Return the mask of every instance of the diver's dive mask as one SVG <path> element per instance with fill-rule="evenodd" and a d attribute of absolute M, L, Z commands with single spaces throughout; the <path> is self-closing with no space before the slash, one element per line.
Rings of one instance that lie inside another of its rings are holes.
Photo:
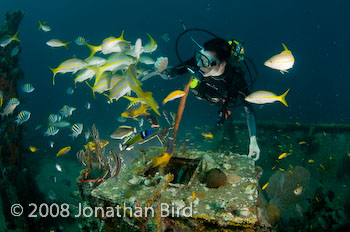
<path fill-rule="evenodd" d="M 204 49 L 200 49 L 202 50 L 198 50 L 195 52 L 195 56 L 198 68 L 199 67 L 209 68 L 213 66 L 214 66 L 219 63 L 216 59 L 214 59 L 211 55 L 204 51 Z"/>

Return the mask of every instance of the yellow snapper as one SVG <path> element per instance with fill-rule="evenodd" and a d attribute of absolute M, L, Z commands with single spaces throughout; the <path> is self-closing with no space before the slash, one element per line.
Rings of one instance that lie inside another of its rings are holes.
<path fill-rule="evenodd" d="M 139 62 L 147 65 L 151 65 L 155 64 L 155 60 L 154 62 L 153 58 L 150 57 L 145 55 L 141 55 L 139 59 Z"/>
<path fill-rule="evenodd" d="M 48 41 L 47 40 L 46 44 L 51 47 L 66 47 L 64 48 L 68 49 L 68 46 L 67 45 L 72 42 L 67 42 L 65 43 L 58 39 L 52 39 Z"/>
<path fill-rule="evenodd" d="M 130 93 L 131 89 L 127 80 L 124 75 L 123 77 L 122 75 L 119 80 L 112 88 L 109 92 L 109 95 L 105 94 L 106 98 L 107 96 L 111 102 L 114 100 L 118 101 L 120 97 L 122 97 L 127 94 Z"/>
<path fill-rule="evenodd" d="M 246 101 L 251 103 L 260 104 L 272 103 L 276 101 L 280 101 L 281 102 L 286 106 L 288 107 L 288 105 L 285 100 L 285 97 L 287 93 L 288 93 L 290 89 L 288 89 L 285 93 L 279 96 L 278 96 L 271 92 L 265 91 L 258 91 L 253 93 L 249 95 L 245 98 Z"/>
<path fill-rule="evenodd" d="M 132 90 L 150 106 L 154 111 L 155 112 L 160 116 L 160 114 L 158 110 L 159 107 L 157 103 L 153 97 L 151 92 L 144 92 L 140 87 L 142 83 L 137 79 L 137 70 L 135 65 L 134 64 L 129 66 L 127 74 L 127 79 Z"/>
<path fill-rule="evenodd" d="M 34 153 L 35 152 L 37 151 L 37 148 L 33 146 L 31 146 L 30 145 L 29 150 Z"/>
<path fill-rule="evenodd" d="M 163 101 L 162 103 L 163 105 L 170 101 L 174 100 L 175 99 L 183 97 L 185 94 L 185 92 L 181 90 L 178 90 L 171 92 Z"/>
<path fill-rule="evenodd" d="M 87 151 L 88 146 L 90 150 L 93 151 L 96 149 L 96 144 L 93 142 L 88 142 L 88 144 L 84 145 L 84 147 Z M 109 143 L 109 141 L 105 140 L 100 140 L 99 145 L 101 148 L 102 148 L 108 145 Z"/>
<path fill-rule="evenodd" d="M 69 152 L 71 149 L 71 148 L 72 147 L 68 146 L 66 147 L 65 147 L 59 150 L 57 154 L 56 153 L 56 157 L 58 157 Z"/>
<path fill-rule="evenodd" d="M 101 50 L 103 54 L 109 54 L 113 52 L 113 48 L 119 43 L 124 42 L 128 43 L 128 41 L 125 41 L 123 38 L 124 31 L 122 31 L 121 36 L 117 38 L 113 37 L 109 37 L 103 40 L 101 47 Z"/>
<path fill-rule="evenodd" d="M 96 52 L 101 51 L 101 45 L 96 46 L 89 44 L 85 41 L 82 42 L 89 48 L 91 52 L 89 57 L 86 59 L 88 59 L 92 58 L 95 54 Z"/>
<path fill-rule="evenodd" d="M 79 59 L 73 58 L 74 59 L 70 59 L 63 62 L 56 68 L 50 68 L 50 69 L 53 73 L 53 85 L 55 85 L 55 77 L 57 73 L 65 73 L 72 72 L 73 74 L 80 70 L 84 68 L 89 65 L 87 63 Z"/>
<path fill-rule="evenodd" d="M 20 42 L 20 41 L 17 36 L 18 36 L 19 31 L 17 31 L 13 36 L 5 35 L 0 41 L 0 45 L 1 47 L 5 47 L 13 41 L 15 41 Z"/>
<path fill-rule="evenodd" d="M 94 86 L 101 78 L 103 73 L 106 71 L 116 72 L 117 71 L 127 67 L 135 62 L 135 61 L 132 57 L 122 54 L 117 54 L 110 57 L 105 64 L 99 67 L 88 67 L 88 69 L 93 70 L 95 73 L 95 82 Z"/>
<path fill-rule="evenodd" d="M 137 120 L 137 117 L 141 115 L 149 115 L 147 111 L 148 109 L 149 111 L 149 106 L 146 104 L 141 103 L 140 105 L 133 107 L 122 113 L 121 116 L 127 118 L 131 118 L 135 120 Z"/>
<path fill-rule="evenodd" d="M 276 55 L 265 61 L 264 65 L 273 69 L 280 70 L 281 73 L 284 74 L 284 72 L 288 72 L 287 70 L 293 67 L 295 61 L 294 56 L 293 56 L 291 51 L 282 43 L 284 49 L 281 53 Z"/>
<path fill-rule="evenodd" d="M 7 116 L 11 114 L 12 114 L 15 109 L 20 103 L 20 101 L 16 98 L 11 98 L 8 102 L 3 111 L 3 113 L 0 113 L 2 117 Z"/>
<path fill-rule="evenodd" d="M 81 82 L 92 79 L 94 77 L 95 73 L 93 70 L 87 69 L 83 69 L 82 71 L 81 69 L 74 80 L 76 86 L 76 83 Z"/>
<path fill-rule="evenodd" d="M 128 96 L 124 96 L 124 98 L 128 99 L 130 102 L 128 107 L 126 108 L 128 109 L 132 106 L 138 103 L 147 103 L 141 98 L 137 98 Z"/>
<path fill-rule="evenodd" d="M 43 31 L 47 32 L 51 31 L 50 25 L 49 27 L 46 22 L 40 23 L 42 22 L 38 21 L 39 25 L 39 30 L 43 30 Z"/>
<path fill-rule="evenodd" d="M 138 60 L 140 57 L 141 53 L 143 53 L 144 49 L 142 45 L 142 41 L 140 38 L 136 40 L 135 45 L 136 46 L 134 46 L 127 52 L 125 54 L 129 55 L 136 58 Z"/>
<path fill-rule="evenodd" d="M 95 56 L 94 56 L 90 58 L 86 58 L 84 61 L 88 63 L 89 66 L 100 66 L 104 65 L 107 61 L 108 60 L 101 57 Z"/>
<path fill-rule="evenodd" d="M 144 48 L 144 52 L 146 53 L 150 53 L 154 52 L 157 48 L 157 44 L 156 42 L 148 32 L 147 34 L 150 40 L 150 42 L 145 45 Z"/>

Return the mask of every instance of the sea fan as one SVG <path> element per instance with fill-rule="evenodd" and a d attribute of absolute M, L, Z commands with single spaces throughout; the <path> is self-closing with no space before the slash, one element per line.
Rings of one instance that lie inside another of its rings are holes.
<path fill-rule="evenodd" d="M 290 172 L 284 172 L 278 171 L 270 177 L 268 186 L 266 191 L 270 199 L 269 204 L 273 204 L 277 206 L 282 212 L 286 212 L 289 208 L 294 206 L 305 199 L 308 187 L 309 187 L 310 175 L 309 171 L 301 166 L 297 166 Z"/>

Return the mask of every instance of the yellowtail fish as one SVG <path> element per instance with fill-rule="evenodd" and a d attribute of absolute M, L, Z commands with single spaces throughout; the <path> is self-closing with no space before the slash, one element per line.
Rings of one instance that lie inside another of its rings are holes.
<path fill-rule="evenodd" d="M 256 104 L 261 104 L 272 103 L 276 101 L 280 101 L 282 103 L 287 107 L 288 107 L 288 105 L 285 99 L 286 94 L 288 93 L 290 89 L 288 89 L 285 93 L 279 96 L 278 96 L 271 92 L 265 91 L 258 91 L 251 94 L 246 97 L 245 100 L 248 102 Z"/>
<path fill-rule="evenodd" d="M 156 42 L 153 38 L 148 32 L 147 34 L 150 40 L 149 43 L 147 43 L 144 47 L 144 52 L 146 53 L 150 53 L 154 52 L 157 48 L 157 46 L 158 46 Z"/>
<path fill-rule="evenodd" d="M 141 55 L 139 61 L 141 63 L 148 65 L 153 65 L 155 62 L 151 57 L 143 55 Z"/>
<path fill-rule="evenodd" d="M 298 196 L 302 194 L 303 190 L 303 186 L 301 186 L 297 187 L 296 189 L 294 189 L 293 193 L 294 191 L 294 194 Z"/>
<path fill-rule="evenodd" d="M 51 47 L 66 47 L 64 48 L 68 49 L 68 44 L 72 43 L 71 42 L 67 42 L 65 43 L 58 39 L 52 39 L 48 41 L 47 40 L 46 44 Z"/>
<path fill-rule="evenodd" d="M 37 151 L 37 148 L 33 146 L 31 146 L 30 145 L 29 150 L 34 153 L 35 152 Z"/>
<path fill-rule="evenodd" d="M 3 113 L 0 113 L 2 117 L 7 116 L 11 114 L 12 114 L 15 109 L 20 103 L 20 101 L 16 98 L 11 98 L 8 102 L 3 111 Z"/>
<path fill-rule="evenodd" d="M 321 163 L 319 164 L 322 169 L 325 170 L 326 170 L 326 167 L 322 164 Z"/>
<path fill-rule="evenodd" d="M 307 144 L 308 143 L 304 141 L 301 141 L 297 143 L 301 145 L 303 144 Z"/>
<path fill-rule="evenodd" d="M 35 88 L 31 85 L 33 84 L 27 83 L 25 84 L 23 84 L 22 87 L 22 91 L 25 93 L 32 93 L 34 90 Z"/>
<path fill-rule="evenodd" d="M 269 184 L 269 182 L 268 182 L 262 186 L 262 190 L 265 190 Z"/>
<path fill-rule="evenodd" d="M 74 59 L 70 59 L 63 62 L 56 68 L 50 68 L 50 69 L 53 73 L 53 85 L 55 85 L 55 77 L 57 73 L 62 73 L 62 74 L 70 72 L 74 73 L 73 74 L 82 69 L 88 66 L 89 65 L 85 62 L 79 59 L 73 58 Z"/>
<path fill-rule="evenodd" d="M 173 156 L 168 154 L 169 153 L 164 152 L 162 156 L 160 157 L 153 157 L 152 160 L 152 166 L 153 168 L 159 166 L 162 168 L 166 166 L 171 158 Z"/>
<path fill-rule="evenodd" d="M 144 99 L 137 97 L 138 98 L 127 96 L 122 96 L 125 98 L 129 100 L 130 102 L 128 107 L 126 108 L 128 109 L 132 106 L 136 105 L 134 104 L 142 103 L 146 104 L 146 101 L 145 103 Z"/>
<path fill-rule="evenodd" d="M 90 58 L 86 58 L 84 61 L 88 63 L 89 66 L 99 66 L 97 67 L 104 65 L 107 61 L 107 59 L 97 56 L 94 56 Z"/>
<path fill-rule="evenodd" d="M 18 30 L 13 36 L 5 35 L 0 41 L 0 45 L 1 47 L 5 47 L 13 41 L 15 41 L 20 42 L 20 41 L 17 36 L 18 36 Z"/>
<path fill-rule="evenodd" d="M 125 95 L 130 93 L 131 92 L 131 88 L 128 83 L 127 79 L 123 77 L 121 77 L 119 81 L 115 84 L 109 92 L 109 95 L 105 94 L 104 95 L 109 98 L 109 101 L 112 102 L 113 100 L 117 101 L 122 97 Z"/>
<path fill-rule="evenodd" d="M 297 127 L 298 126 L 300 126 L 302 125 L 298 122 L 296 122 Z"/>
<path fill-rule="evenodd" d="M 324 130 L 323 135 L 326 136 L 327 136 L 327 134 Z"/>
<path fill-rule="evenodd" d="M 89 144 L 84 145 L 85 150 L 87 150 L 88 146 L 90 150 L 93 151 L 96 149 L 96 143 L 92 142 L 87 143 Z M 109 141 L 105 140 L 100 140 L 99 146 L 102 148 L 108 145 L 109 143 Z"/>
<path fill-rule="evenodd" d="M 288 72 L 287 70 L 293 67 L 295 61 L 294 56 L 293 56 L 291 51 L 282 43 L 283 47 L 284 47 L 284 51 L 283 51 L 279 54 L 272 57 L 266 61 L 265 61 L 264 65 L 270 68 L 278 70 L 283 74 L 286 72 Z"/>
<path fill-rule="evenodd" d="M 283 172 L 284 171 L 286 170 L 282 168 L 279 168 L 279 170 Z"/>
<path fill-rule="evenodd" d="M 88 59 L 92 58 L 95 54 L 96 52 L 101 51 L 101 45 L 96 46 L 94 45 L 88 44 L 87 41 L 83 41 L 84 44 L 89 48 L 91 52 L 89 57 L 88 58 Z"/>
<path fill-rule="evenodd" d="M 208 138 L 213 139 L 213 134 L 211 132 L 207 133 L 203 133 L 205 132 L 201 133 L 201 134 L 204 138 Z"/>
<path fill-rule="evenodd" d="M 40 23 L 42 22 L 38 21 L 39 25 L 39 30 L 43 30 L 43 31 L 47 32 L 51 31 L 51 29 L 49 25 L 48 26 L 46 22 Z"/>
<path fill-rule="evenodd" d="M 16 118 L 15 122 L 17 125 L 17 126 L 22 124 L 30 119 L 31 113 L 28 111 L 21 111 L 17 116 L 17 120 Z"/>
<path fill-rule="evenodd" d="M 123 30 L 119 38 L 111 37 L 109 37 L 103 40 L 101 47 L 101 50 L 103 54 L 109 54 L 113 52 L 113 47 L 114 47 L 119 43 L 124 42 L 128 42 L 130 41 L 125 41 L 123 37 L 124 33 L 124 31 Z"/>
<path fill-rule="evenodd" d="M 185 92 L 181 90 L 177 90 L 172 92 L 163 100 L 162 105 L 163 103 L 163 105 L 170 101 L 171 101 L 184 96 L 185 94 Z"/>
<path fill-rule="evenodd" d="M 59 131 L 59 129 L 53 126 L 49 126 L 47 130 L 44 134 L 46 136 L 52 136 L 56 135 Z"/>
<path fill-rule="evenodd" d="M 76 138 L 82 133 L 83 129 L 83 124 L 81 123 L 77 123 L 73 125 L 71 131 L 72 129 L 72 134 L 70 135 L 74 138 L 72 139 Z"/>
<path fill-rule="evenodd" d="M 144 48 L 142 46 L 142 41 L 140 38 L 136 40 L 134 47 L 125 53 L 126 54 L 133 57 L 138 61 L 142 52 L 144 51 Z"/>
<path fill-rule="evenodd" d="M 311 159 L 307 161 L 310 163 L 314 163 L 315 161 Z"/>
<path fill-rule="evenodd" d="M 196 195 L 195 197 L 195 192 L 192 192 L 192 199 L 194 202 Z"/>
<path fill-rule="evenodd" d="M 93 70 L 87 69 L 82 69 L 84 70 L 80 70 L 77 75 L 75 79 L 74 80 L 75 85 L 76 87 L 76 83 L 81 82 L 82 82 L 92 79 L 94 77 L 95 73 Z"/>
<path fill-rule="evenodd" d="M 159 107 L 157 103 L 153 97 L 151 92 L 144 92 L 140 87 L 142 83 L 137 79 L 137 70 L 135 65 L 133 64 L 129 66 L 127 73 L 127 79 L 131 88 L 138 96 L 139 97 L 144 99 L 144 100 L 153 110 L 155 112 L 160 116 L 160 114 L 158 110 Z"/>
<path fill-rule="evenodd" d="M 141 103 L 140 105 L 130 108 L 126 111 L 121 114 L 121 116 L 127 118 L 131 118 L 135 120 L 137 120 L 137 117 L 141 115 L 148 115 L 150 114 L 146 111 L 149 110 L 149 106 L 146 104 Z"/>
<path fill-rule="evenodd" d="M 278 158 L 279 160 L 284 158 L 288 156 L 288 154 L 286 153 L 282 153 L 281 156 L 280 154 Z"/>
<path fill-rule="evenodd" d="M 58 157 L 69 152 L 71 149 L 71 148 L 72 147 L 68 146 L 66 147 L 65 147 L 59 150 L 57 154 L 56 153 L 56 157 Z"/>

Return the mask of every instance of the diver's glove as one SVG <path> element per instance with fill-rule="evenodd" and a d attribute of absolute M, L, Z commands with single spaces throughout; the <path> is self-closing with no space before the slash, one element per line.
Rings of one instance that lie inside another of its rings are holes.
<path fill-rule="evenodd" d="M 154 62 L 154 67 L 155 71 L 160 72 L 158 73 L 162 73 L 167 70 L 168 64 L 168 58 L 166 57 L 158 57 L 155 63 Z"/>
<path fill-rule="evenodd" d="M 248 157 L 252 157 L 254 161 L 255 161 L 259 160 L 260 152 L 260 151 L 259 147 L 257 143 L 256 136 L 252 136 L 250 137 L 249 152 Z"/>

